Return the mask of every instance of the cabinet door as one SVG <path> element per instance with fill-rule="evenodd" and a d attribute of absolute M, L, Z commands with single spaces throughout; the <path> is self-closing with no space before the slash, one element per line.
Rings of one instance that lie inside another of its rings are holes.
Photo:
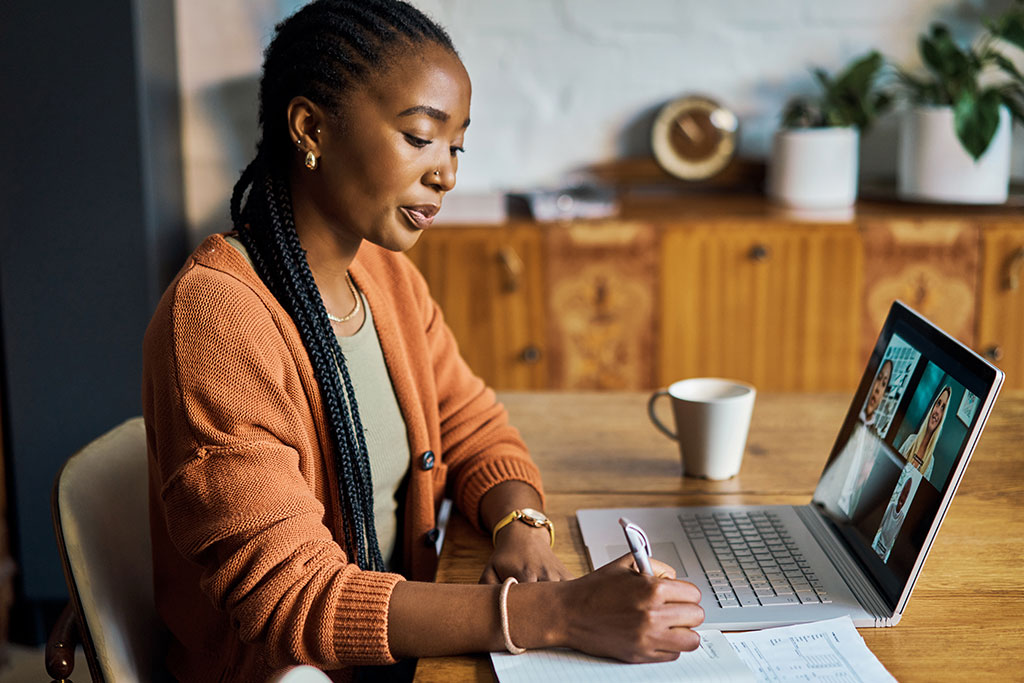
<path fill-rule="evenodd" d="M 654 383 L 653 347 L 655 343 L 657 232 L 652 226 L 638 222 L 608 221 L 582 222 L 550 228 L 545 235 L 549 288 L 549 355 L 550 387 L 556 389 L 650 389 Z"/>
<path fill-rule="evenodd" d="M 472 369 L 495 389 L 540 389 L 546 386 L 546 355 L 543 343 L 544 327 L 543 268 L 540 230 L 534 226 L 503 226 L 481 228 L 467 227 L 431 228 L 408 255 L 420 269 L 458 342 L 461 353 Z"/>
<path fill-rule="evenodd" d="M 978 349 L 1006 373 L 1006 388 L 1024 389 L 1024 225 L 1019 221 L 1015 224 L 996 225 L 985 229 L 982 234 L 981 275 L 979 286 L 977 339 Z"/>
<path fill-rule="evenodd" d="M 865 356 L 871 351 L 893 300 L 900 299 L 965 344 L 974 345 L 975 311 L 979 265 L 979 234 L 977 226 L 972 221 L 931 218 L 899 219 L 883 218 L 864 221 L 865 306 L 862 333 L 862 351 Z"/>
<path fill-rule="evenodd" d="M 690 376 L 719 376 L 748 381 L 763 391 L 849 391 L 856 387 L 863 359 L 860 352 L 861 244 L 855 226 L 762 225 L 706 225 L 668 227 L 663 238 L 659 375 L 661 385 Z"/>

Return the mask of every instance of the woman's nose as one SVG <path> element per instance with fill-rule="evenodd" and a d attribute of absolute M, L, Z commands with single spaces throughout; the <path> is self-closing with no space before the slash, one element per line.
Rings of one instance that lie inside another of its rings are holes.
<path fill-rule="evenodd" d="M 456 183 L 456 172 L 455 165 L 450 161 L 446 161 L 441 163 L 431 171 L 428 172 L 423 181 L 441 191 L 447 192 L 454 188 Z"/>

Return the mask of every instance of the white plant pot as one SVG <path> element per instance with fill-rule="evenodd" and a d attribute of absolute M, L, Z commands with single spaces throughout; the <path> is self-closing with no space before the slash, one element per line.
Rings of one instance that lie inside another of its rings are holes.
<path fill-rule="evenodd" d="M 1008 108 L 1001 106 L 999 125 L 989 147 L 976 162 L 964 148 L 955 133 L 952 107 L 941 107 L 917 107 L 903 114 L 900 131 L 898 166 L 898 190 L 900 197 L 911 200 L 949 203 L 1000 204 L 1007 200 L 1010 175 L 1011 135 L 1011 117 Z"/>
<path fill-rule="evenodd" d="M 789 207 L 800 209 L 831 209 L 849 207 L 854 203 L 857 194 L 859 134 L 855 126 L 801 129 L 781 129 L 775 133 L 767 181 L 767 192 L 770 198 Z"/>

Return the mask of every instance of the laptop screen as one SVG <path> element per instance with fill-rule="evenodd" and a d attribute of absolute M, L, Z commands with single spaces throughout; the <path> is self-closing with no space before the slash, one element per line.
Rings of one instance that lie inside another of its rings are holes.
<path fill-rule="evenodd" d="M 895 608 L 925 545 L 958 480 L 1003 377 L 999 371 L 898 302 L 891 309 L 838 438 L 815 491 L 813 502 L 833 523 Z"/>

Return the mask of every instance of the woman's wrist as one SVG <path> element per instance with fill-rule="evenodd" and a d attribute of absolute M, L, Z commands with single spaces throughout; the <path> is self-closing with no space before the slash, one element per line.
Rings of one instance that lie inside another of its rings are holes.
<path fill-rule="evenodd" d="M 519 546 L 535 543 L 541 543 L 546 546 L 550 547 L 550 531 L 545 527 L 536 527 L 515 521 L 498 530 L 493 537 L 494 547 L 498 548 L 506 545 Z"/>
<path fill-rule="evenodd" d="M 570 602 L 567 597 L 571 582 L 535 582 L 514 584 L 509 589 L 507 605 L 510 634 L 513 644 L 528 650 L 555 647 L 567 647 L 569 627 L 568 619 L 571 612 Z"/>

